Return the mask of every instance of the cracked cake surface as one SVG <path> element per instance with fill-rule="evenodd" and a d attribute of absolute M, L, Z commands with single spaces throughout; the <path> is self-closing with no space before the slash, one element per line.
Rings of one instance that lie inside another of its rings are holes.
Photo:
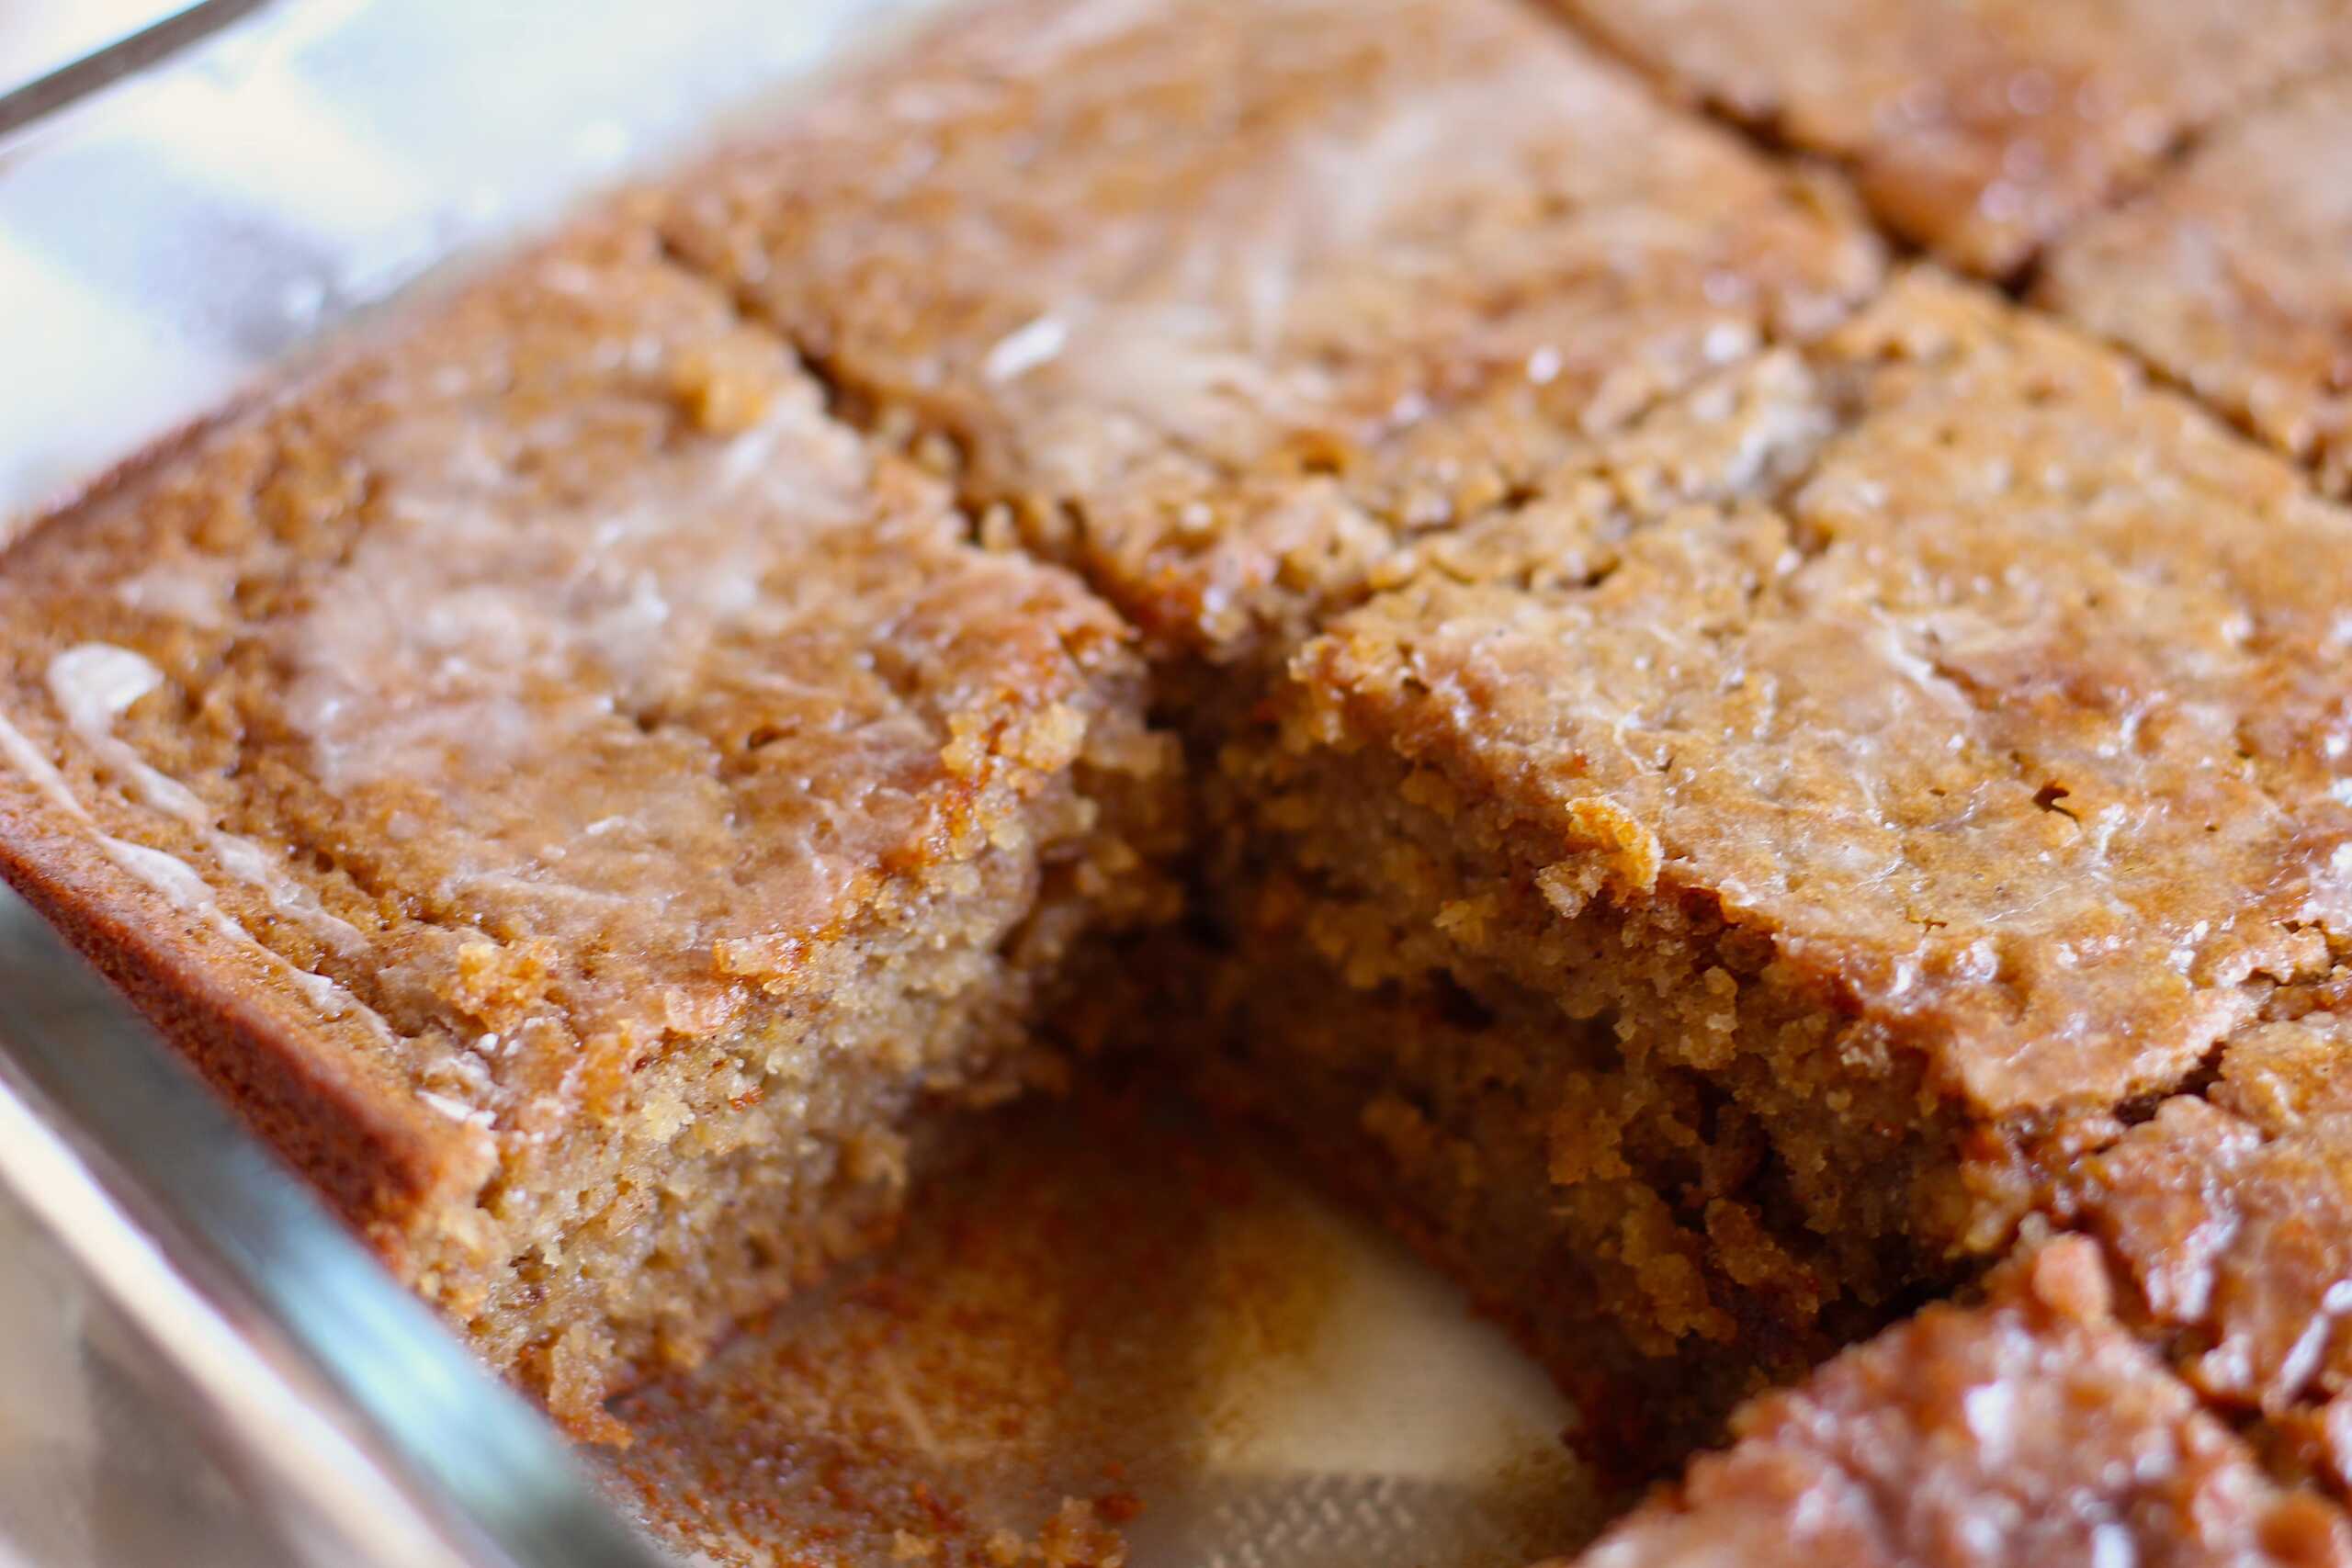
<path fill-rule="evenodd" d="M 2343 260 L 2352 244 L 2352 200 L 2339 174 L 2352 150 L 2352 79 L 2338 73 L 2279 96 L 2217 129 L 2134 200 L 2087 220 L 2051 252 L 2035 292 L 2039 301 L 2138 354 L 2233 420 L 2317 469 L 2325 487 L 2339 494 L 2352 490 L 2352 276 Z"/>
<path fill-rule="evenodd" d="M 1704 1568 L 1732 1563 L 1988 1568 L 1995 1564 L 2331 1564 L 2352 1558 L 2352 1529 L 2326 1504 L 2275 1485 L 2245 1446 L 2110 1315 L 2102 1268 L 2079 1240 L 2063 1240 L 2023 1261 L 1976 1307 L 1939 1305 L 1831 1362 L 1799 1387 L 1766 1397 L 1742 1415 L 1732 1447 L 1699 1460 L 1673 1491 L 1617 1525 L 1579 1562 L 1583 1568 Z"/>
<path fill-rule="evenodd" d="M 2341 1011 L 2342 977 L 2284 989 L 2270 1000 L 2263 1019 L 2226 1041 L 2202 1092 L 2178 1094 L 2070 1171 L 2056 1213 L 2103 1246 L 2117 1280 L 2118 1315 L 2164 1351 L 2187 1383 L 2258 1444 L 2272 1468 L 2342 1496 L 2352 1480 L 2352 1351 L 2340 1326 L 2344 1280 L 2352 1267 L 2352 1108 L 2343 1062 L 2352 1026 Z"/>
<path fill-rule="evenodd" d="M 696 173 L 666 225 L 673 245 L 731 284 L 886 428 L 900 423 L 951 445 L 967 499 L 1007 510 L 1032 544 L 1080 569 L 1158 642 L 1225 660 L 1295 640 L 1404 536 L 1450 525 L 1499 500 L 1561 453 L 1767 341 L 1817 334 L 1876 279 L 1879 248 L 1833 186 L 1758 158 L 1719 130 L 1660 107 L 1634 78 L 1526 9 L 1497 0 L 1227 0 L 1178 10 L 1053 1 L 959 17 L 872 79 L 855 75 L 751 144 Z"/>
<path fill-rule="evenodd" d="M 1136 1067 L 1249 1117 L 1467 1285 L 1577 1397 L 1582 1449 L 1634 1481 L 1733 1434 L 1596 1548 L 1595 1568 L 1758 1560 L 1879 1562 L 2342 1562 L 2352 1556 L 2352 1100 L 2344 1087 L 2352 871 L 2352 535 L 2341 445 L 2346 15 L 2335 1 L 1731 5 L 1722 0 L 1002 0 L 930 29 L 664 182 L 609 200 L 99 485 L 0 551 L 0 868 L 84 945 L 430 1302 L 582 1434 L 620 1438 L 604 1402 L 888 1234 L 911 1180 L 973 1134 L 967 1112 L 1065 1080 L 1086 1046 L 1136 1046 Z"/>
<path fill-rule="evenodd" d="M 2055 6 L 2027 0 L 1812 0 L 1762 7 L 1736 0 L 1555 0 L 1679 93 L 1716 108 L 1787 145 L 1840 161 L 1884 222 L 1946 261 L 1973 272 L 2005 276 L 2029 262 L 2042 243 L 2147 176 L 2183 139 L 2352 48 L 2352 17 L 2328 0 L 2084 0 Z"/>
<path fill-rule="evenodd" d="M 0 564 L 8 612 L 0 848 L 9 872 L 141 995 L 427 1294 L 591 1427 L 607 1364 L 690 1356 L 718 1324 L 888 1218 L 918 1101 L 1002 1097 L 1039 1070 L 1023 1033 L 1035 980 L 1090 913 L 1136 880 L 1113 797 L 1158 766 L 1125 630 L 1061 572 L 971 547 L 943 491 L 831 421 L 789 351 L 671 262 L 626 210 L 593 218 L 294 390 L 195 434 L 183 450 L 30 531 Z M 703 1251 L 735 1247 L 752 1290 Z"/>
<path fill-rule="evenodd" d="M 1610 1419 L 1604 1451 L 1640 1452 L 1649 1419 L 1670 1450 L 1765 1374 L 1779 1381 L 1912 1299 L 1964 1281 L 2152 1097 L 2193 1085 L 2226 1040 L 2263 1023 L 2279 993 L 2326 985 L 2346 923 L 2345 650 L 2338 630 L 2352 517 L 2313 496 L 2295 472 L 2089 340 L 1929 270 L 1917 270 L 1804 355 L 1770 355 L 1669 405 L 1511 507 L 1397 558 L 1381 592 L 1304 646 L 1272 700 L 1283 725 L 1226 751 L 1255 868 L 1226 894 L 1240 977 L 1223 988 L 1238 1101 L 1335 1151 L 1457 1270 L 1544 1308 L 1528 1337 Z M 1286 1005 L 1283 975 L 1305 971 L 1348 1001 Z"/>
<path fill-rule="evenodd" d="M 2338 788 L 2351 665 L 2337 612 L 2352 584 L 2352 515 L 2315 500 L 2296 475 L 2102 350 L 2002 303 L 1917 273 L 1829 340 L 1802 389 L 1823 408 L 1807 456 L 1754 496 L 1646 514 L 1611 492 L 1544 498 L 1430 549 L 1419 575 L 1339 623 L 1294 666 L 1313 713 L 1337 737 L 1369 731 L 1523 826 L 1544 897 L 1566 917 L 1589 898 L 1702 897 L 1726 923 L 1770 937 L 1778 971 L 1859 1020 L 1878 1050 L 1899 1037 L 1923 1055 L 1929 1087 L 1990 1115 L 2113 1102 L 2177 1079 L 2275 984 L 2323 975 L 2352 897 L 2352 818 Z"/>

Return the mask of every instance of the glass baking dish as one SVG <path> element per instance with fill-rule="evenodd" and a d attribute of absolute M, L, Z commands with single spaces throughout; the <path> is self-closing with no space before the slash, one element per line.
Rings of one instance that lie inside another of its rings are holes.
<path fill-rule="evenodd" d="M 673 1561 L 606 1499 L 631 1496 L 694 1443 L 650 1444 L 637 1461 L 573 1453 L 523 1402 L 480 1371 L 21 903 L 0 889 L 0 1568 L 288 1563 L 590 1568 Z M 425 273 L 526 233 L 583 194 L 673 157 L 717 124 L 781 97 L 845 52 L 877 47 L 933 0 L 700 0 L 652 8 L 632 0 L 276 0 L 152 68 L 0 141 L 0 515 L 24 517 L 252 384 Z M 1566 1483 L 1554 1435 L 1568 1416 L 1554 1393 L 1442 1287 L 1271 1177 L 1272 1231 L 1230 1231 L 1204 1244 L 1237 1256 L 1302 1248 L 1322 1259 L 1314 1314 L 1285 1332 L 1307 1350 L 1243 1357 L 1194 1395 L 1223 1422 L 1215 1455 L 1161 1488 L 1127 1533 L 1134 1568 L 1302 1567 L 1370 1560 L 1514 1562 L 1577 1531 L 1549 1499 Z M 784 1362 L 822 1300 L 720 1357 L 706 1381 Z M 1544 1499 L 1530 1531 L 1498 1526 L 1497 1491 Z M 763 1561 L 759 1540 L 702 1541 L 724 1562 Z M 694 1419 L 693 1382 L 656 1401 Z M 908 1396 L 895 1382 L 873 1388 L 887 1418 Z"/>

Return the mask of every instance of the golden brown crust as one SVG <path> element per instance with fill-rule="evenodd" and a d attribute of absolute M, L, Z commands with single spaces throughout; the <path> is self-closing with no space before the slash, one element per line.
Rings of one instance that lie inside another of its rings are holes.
<path fill-rule="evenodd" d="M 2352 1269 L 2352 1093 L 2346 1071 L 2352 1021 L 2330 1009 L 2342 1001 L 2340 982 L 2281 992 L 2266 1010 L 2269 1016 L 2227 1041 L 2204 1091 L 2175 1097 L 2068 1173 L 2053 1204 L 2061 1217 L 2098 1239 L 2111 1260 L 2121 1294 L 2120 1315 L 2162 1351 L 2211 1406 L 2251 1428 L 2276 1469 L 2312 1478 L 2341 1495 L 2352 1482 L 2352 1339 L 2343 1331 L 2344 1283 Z"/>
<path fill-rule="evenodd" d="M 2352 79 L 2337 75 L 2309 84 L 2222 127 L 2132 202 L 2085 222 L 2051 253 L 2036 289 L 2039 301 L 2128 348 L 2256 434 L 2312 465 L 2332 492 L 2352 492 L 2352 271 L 2343 259 L 2352 249 L 2352 209 L 2344 198 L 2341 172 L 2352 155 Z"/>
<path fill-rule="evenodd" d="M 0 874 L 106 974 L 191 1061 L 266 1142 L 305 1175 L 397 1269 L 421 1216 L 469 1190 L 469 1149 L 448 1121 L 424 1112 L 347 1032 L 356 1027 L 287 1008 L 274 980 L 207 926 L 193 925 L 90 848 L 86 839 L 12 801 L 0 803 Z"/>
<path fill-rule="evenodd" d="M 184 1055 L 261 1138 L 296 1168 L 396 1270 L 420 1215 L 461 1192 L 467 1180 L 464 1143 L 444 1119 L 427 1115 L 363 1052 L 319 1046 L 320 1020 L 308 1008 L 287 1009 L 276 976 L 237 976 L 252 955 L 231 952 L 217 930 L 179 918 L 146 886 L 94 849 L 81 825 L 64 819 L 18 776 L 9 776 L 0 801 L 0 875 L 109 978 Z M 12 547 L 32 532 L 116 502 L 195 458 L 207 437 L 253 412 L 270 393 L 249 388 L 130 454 L 0 534 L 0 547 Z M 369 337 L 399 330 L 379 324 Z"/>
<path fill-rule="evenodd" d="M 959 17 L 907 58 L 848 83 L 682 185 L 665 228 L 681 254 L 727 281 L 886 427 L 901 421 L 956 448 L 967 500 L 1009 506 L 1032 544 L 1078 567 L 1155 639 L 1220 659 L 1299 636 L 1407 536 L 1449 526 L 1499 501 L 1552 460 L 1765 341 L 1815 336 L 1876 283 L 1880 250 L 1838 190 L 1803 172 L 1773 167 L 1709 125 L 1661 109 L 1632 78 L 1537 17 L 1498 0 L 1228 0 L 1186 7 L 1035 0 Z"/>
<path fill-rule="evenodd" d="M 1802 454 L 1730 503 L 1652 512 L 1622 499 L 1645 480 L 1572 483 L 1428 550 L 1426 569 L 1311 644 L 1296 664 L 1301 731 L 1315 745 L 1384 744 L 1444 773 L 1465 796 L 1519 814 L 1532 854 L 1553 853 L 1574 902 L 1702 899 L 1774 946 L 1779 983 L 1813 987 L 1819 1006 L 1854 1021 L 1847 1049 L 1927 1061 L 1928 1088 L 1989 1120 L 2101 1107 L 2177 1081 L 2277 984 L 2325 972 L 2328 935 L 2352 932 L 2340 862 L 2352 825 L 2335 778 L 2346 668 L 2335 608 L 2352 594 L 2352 518 L 2314 500 L 2290 468 L 2136 378 L 2126 362 L 1994 300 L 1921 273 L 1832 337 L 1815 358 L 1820 422 L 1789 421 Z"/>
<path fill-rule="evenodd" d="M 1982 1308 L 1938 1307 L 1832 1361 L 1799 1388 L 1761 1398 L 1739 1418 L 1740 1438 L 1727 1452 L 1701 1459 L 1676 1492 L 1620 1523 L 1581 1561 L 1585 1568 L 1709 1568 L 1730 1562 L 1870 1568 L 1995 1568 L 2003 1564 L 2303 1564 L 2352 1562 L 2352 1526 L 2319 1499 L 2274 1488 L 2248 1451 L 2108 1314 L 2097 1261 L 2078 1241 L 2062 1241 L 2022 1262 Z"/>
<path fill-rule="evenodd" d="M 1024 1031 L 1047 974 L 1100 914 L 1151 901 L 1129 826 L 1145 829 L 1161 748 L 1140 728 L 1141 670 L 1114 615 L 1063 571 L 973 545 L 943 489 L 832 420 L 788 349 L 663 253 L 638 198 L 624 197 L 343 354 L 299 384 L 202 428 L 17 537 L 0 561 L 0 867 L 87 948 L 425 1294 L 583 1421 L 615 1376 L 696 1353 L 723 1319 L 797 1283 L 887 1219 L 903 1183 L 893 1127 L 923 1102 L 980 1104 L 1010 1095 L 1041 1071 Z"/>
<path fill-rule="evenodd" d="M 1923 6 L 1905 0 L 1806 0 L 1762 6 L 1745 0 L 1555 0 L 1683 96 L 1710 105 L 1797 148 L 1842 160 L 1883 222 L 1949 263 L 1983 275 L 2006 276 L 2028 263 L 2042 243 L 2142 178 L 2185 136 L 2352 49 L 2352 22 L 2332 0 L 2083 0 L 2063 5 L 1993 0 Z"/>

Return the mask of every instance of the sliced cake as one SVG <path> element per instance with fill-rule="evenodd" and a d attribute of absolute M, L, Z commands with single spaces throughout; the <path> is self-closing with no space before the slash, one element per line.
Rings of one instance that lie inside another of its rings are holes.
<path fill-rule="evenodd" d="M 2129 1109 L 2196 1083 L 2221 1042 L 2259 1022 L 2283 987 L 2324 984 L 2352 918 L 2352 810 L 2342 780 L 2352 665 L 2339 609 L 2352 593 L 2352 517 L 2310 495 L 2292 468 L 2141 378 L 2126 359 L 1985 294 L 1917 272 L 1806 357 L 1764 360 L 1654 416 L 1592 468 L 1561 472 L 1521 503 L 1391 563 L 1396 582 L 1303 649 L 1279 697 L 1281 734 L 1226 750 L 1245 869 L 1223 892 L 1233 956 L 1222 979 L 1226 1095 L 1293 1129 L 1510 1313 L 1580 1393 L 1609 1453 L 1640 1451 L 1643 1427 L 1675 1435 L 1999 1252 L 2084 1156 L 2121 1135 Z"/>
<path fill-rule="evenodd" d="M 94 955 L 427 1299 L 581 1432 L 617 1436 L 603 1400 L 888 1232 L 913 1172 L 979 1109 L 1065 1077 L 1069 1042 L 1157 1047 L 1140 1065 L 1271 1125 L 1504 1315 L 1577 1397 L 1584 1448 L 1621 1478 L 1652 1475 L 1744 1405 L 1736 1441 L 1611 1536 L 1598 1564 L 1789 1562 L 2342 1562 L 2352 1447 L 2352 1100 L 2341 1068 L 2352 990 L 2352 521 L 2291 459 L 2344 487 L 2343 217 L 2325 158 L 2352 137 L 2341 81 L 2286 90 L 2352 46 L 2338 0 L 1735 4 L 1724 0 L 1012 0 L 957 16 L 659 188 L 615 201 L 112 479 L 0 549 L 0 870 Z M 2005 278 L 2044 258 L 2041 315 L 1925 263 L 1895 275 L 1838 173 L 1766 153 L 1655 94 L 1657 82 L 1852 174 L 1883 222 L 1949 263 Z"/>
<path fill-rule="evenodd" d="M 2118 1315 L 2170 1359 L 2181 1377 L 2256 1444 L 2276 1472 L 2310 1481 L 2341 1497 L 2352 1489 L 2352 1336 L 2346 1329 L 2346 1280 L 2352 1277 L 2352 1075 L 2347 1075 L 2346 983 L 2340 975 L 2316 986 L 2286 987 L 2270 998 L 2261 1021 L 2233 1035 L 2217 1054 L 2199 1092 L 2175 1096 L 2070 1175 L 2058 1213 L 2103 1245 L 2118 1281 Z"/>
<path fill-rule="evenodd" d="M 1575 17 L 1678 91 L 1795 149 L 1829 157 L 1850 168 L 1874 211 L 1893 228 L 1952 264 L 1987 275 L 2010 275 L 2066 226 L 2150 175 L 2172 149 L 2206 126 L 2352 49 L 2352 16 L 2334 0 L 1807 0 L 1762 6 L 1747 0 L 1557 0 Z"/>
<path fill-rule="evenodd" d="M 1671 112 L 1541 14 L 1504 0 L 1219 0 L 1202 5 L 1032 0 L 967 13 L 699 172 L 680 188 L 667 229 L 677 253 L 728 284 L 822 368 L 855 418 L 922 445 L 952 467 L 969 504 L 1007 520 L 1031 545 L 1081 570 L 1159 649 L 1224 662 L 1294 643 L 1404 537 L 1452 525 L 1501 502 L 1566 451 L 1770 341 L 1817 335 L 1877 281 L 1879 248 L 1830 184 L 1773 165 L 1694 118 Z"/>
<path fill-rule="evenodd" d="M 2337 75 L 2310 84 L 2221 127 L 2138 199 L 2083 224 L 2052 252 L 2036 289 L 2041 302 L 2127 347 L 2249 430 L 2314 466 L 2333 492 L 2352 491 L 2352 192 L 2341 174 L 2352 152 L 2352 77 Z"/>
<path fill-rule="evenodd" d="M 2337 1509 L 2312 1496 L 2277 1488 L 2241 1442 L 2109 1315 L 2103 1269 L 2083 1242 L 2057 1241 L 2007 1270 L 1988 1302 L 1971 1308 L 1939 1305 L 1830 1363 L 1800 1387 L 1767 1397 L 1741 1414 L 1736 1445 L 1698 1461 L 1677 1488 L 1625 1518 L 1579 1561 L 1583 1568 L 1983 1568 L 2030 1563 L 2043 1568 L 2110 1568 L 2118 1563 L 2313 1568 L 2352 1561 L 2352 1530 Z"/>
<path fill-rule="evenodd" d="M 0 560 L 0 868 L 106 966 L 420 1291 L 566 1416 L 594 1431 L 608 1388 L 699 1350 L 718 1328 L 886 1229 L 933 1108 L 989 1104 L 1058 1070 L 1028 1032 L 1043 990 L 1080 933 L 1154 897 L 1137 862 L 1164 750 L 1140 726 L 1141 670 L 1114 615 L 1061 572 L 973 547 L 943 490 L 832 422 L 789 350 L 673 264 L 627 204 L 412 316 L 297 388 L 209 426 L 30 530 Z"/>

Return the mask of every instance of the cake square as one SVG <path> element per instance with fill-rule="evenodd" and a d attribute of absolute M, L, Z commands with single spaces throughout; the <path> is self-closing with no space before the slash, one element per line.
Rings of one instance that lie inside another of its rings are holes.
<path fill-rule="evenodd" d="M 1114 615 L 1061 571 L 974 547 L 943 490 L 835 423 L 787 348 L 664 256 L 627 201 L 397 323 L 392 331 L 34 526 L 0 558 L 0 869 L 97 958 L 429 1301 L 582 1430 L 605 1430 L 605 1393 L 650 1368 L 694 1358 L 715 1331 L 888 1228 L 923 1130 L 950 1107 L 991 1103 L 1060 1070 L 1028 1027 L 1062 956 L 1091 923 L 1155 896 L 1136 860 L 1163 749 L 1142 728 L 1140 668 Z"/>
<path fill-rule="evenodd" d="M 2315 1481 L 2340 1498 L 2352 1483 L 2352 1353 L 2341 1325 L 2343 1283 L 2352 1264 L 2352 1090 L 2344 1069 L 2352 1030 L 2342 1010 L 2346 984 L 2341 974 L 2316 987 L 2285 987 L 2267 1001 L 2263 1020 L 2225 1042 L 2199 1092 L 2176 1095 L 2069 1174 L 2054 1209 L 2064 1221 L 2100 1241 L 2118 1281 L 2119 1316 L 2150 1343 L 2165 1348 L 2181 1377 L 2216 1411 L 2256 1440 L 2274 1471 Z"/>
<path fill-rule="evenodd" d="M 1703 121 L 1663 108 L 1635 80 L 1535 13 L 1503 0 L 1230 0 L 1113 6 L 1033 0 L 965 15 L 701 170 L 682 190 L 666 230 L 673 245 L 805 350 L 863 423 L 922 434 L 977 511 L 999 511 L 1032 546 L 1080 570 L 1162 649 L 1230 660 L 1289 647 L 1403 537 L 1459 524 L 1584 441 L 1762 344 L 1822 332 L 1877 281 L 1880 248 L 1831 182 L 1774 166 Z"/>
<path fill-rule="evenodd" d="M 2035 289 L 2039 301 L 2136 353 L 2222 412 L 2317 469 L 2324 487 L 2337 494 L 2352 491 L 2352 351 L 2345 329 L 2352 316 L 2352 272 L 2343 262 L 2352 243 L 2352 209 L 2339 172 L 2352 153 L 2352 79 L 2338 75 L 2317 80 L 2219 127 L 2133 200 L 2083 223 L 2051 252 Z"/>
<path fill-rule="evenodd" d="M 1734 1447 L 1699 1459 L 1679 1486 L 1621 1522 L 1578 1562 L 1586 1568 L 1699 1568 L 1726 1562 L 1798 1565 L 2200 1563 L 2341 1562 L 2352 1548 L 2352 1531 L 2337 1510 L 2310 1494 L 2281 1490 L 2252 1453 L 2108 1313 L 2102 1268 L 2085 1243 L 2069 1237 L 2007 1269 L 1990 1301 L 1970 1308 L 1939 1305 L 1831 1362 L 1800 1387 L 1767 1397 L 1742 1414 Z"/>
<path fill-rule="evenodd" d="M 1679 92 L 1792 147 L 1849 165 L 1874 210 L 1894 228 L 1952 265 L 1994 276 L 2013 274 L 2069 225 L 2144 178 L 2188 136 L 2352 47 L 2352 24 L 2327 0 L 2104 0 L 2060 5 L 1999 0 L 1917 5 L 1905 0 L 1802 0 L 1796 5 L 1754 6 L 1743 0 L 1560 0 L 1572 14 Z"/>
<path fill-rule="evenodd" d="M 2352 592 L 2352 517 L 2310 494 L 2296 473 L 2084 338 L 1928 271 L 1914 272 L 1807 355 L 1767 358 L 1658 412 L 1589 467 L 1562 471 L 1514 507 L 1391 562 L 1392 584 L 1304 647 L 1278 696 L 1282 734 L 1224 756 L 1258 875 L 1232 888 L 1223 1089 L 1354 1172 L 1454 1267 L 1512 1304 L 1590 1410 L 1687 1436 L 1766 1373 L 1781 1380 L 1919 1294 L 1956 1284 L 2052 1201 L 2052 1181 L 2123 1130 L 2121 1111 L 2184 1088 L 2286 987 L 2327 983 L 2346 926 L 2352 820 L 2341 778 L 2352 667 L 2339 610 Z M 1640 1451 L 1642 1434 L 1602 1431 L 1611 1453 Z"/>
<path fill-rule="evenodd" d="M 889 1231 L 911 1176 L 980 1109 L 1064 1077 L 1076 1045 L 1159 1046 L 1144 1066 L 1265 1122 L 1504 1315 L 1580 1402 L 1583 1447 L 1617 1477 L 1647 1477 L 1746 1404 L 1736 1444 L 1613 1536 L 1600 1562 L 1707 1562 L 1744 1532 L 1805 1558 L 2346 1556 L 2335 1510 L 2278 1482 L 2352 1490 L 2352 1105 L 2340 1067 L 2352 1006 L 2352 522 L 2290 459 L 2344 489 L 2339 77 L 2283 93 L 2352 39 L 2335 0 L 1753 6 L 1688 0 L 1007 0 L 938 27 L 677 179 L 614 202 L 103 484 L 0 548 L 0 868 L 110 972 L 422 1294 L 582 1434 L 618 1438 L 603 1401 Z M 1952 264 L 2009 279 L 2046 258 L 2034 296 L 2140 358 L 1922 264 L 1896 275 L 1835 169 L 1755 150 L 1608 57 L 1616 50 L 1687 97 L 1852 173 L 1883 221 Z M 2281 450 L 2265 451 L 2143 371 L 2143 360 Z"/>

